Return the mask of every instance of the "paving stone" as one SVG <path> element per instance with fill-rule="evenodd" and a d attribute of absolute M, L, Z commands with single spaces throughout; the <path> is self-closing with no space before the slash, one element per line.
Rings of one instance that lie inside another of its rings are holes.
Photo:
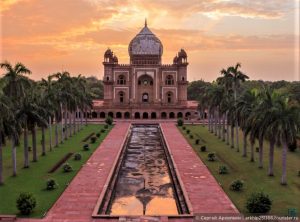
<path fill-rule="evenodd" d="M 82 167 L 78 173 L 57 201 L 48 212 L 45 218 L 41 219 L 24 219 L 18 218 L 17 222 L 103 222 L 107 221 L 111 222 L 120 221 L 128 221 L 129 218 L 124 217 L 119 219 L 109 218 L 100 218 L 96 219 L 91 217 L 93 211 L 99 196 L 104 186 L 108 176 L 126 135 L 130 124 L 129 122 L 118 122 L 101 144 L 89 159 Z M 175 166 L 186 191 L 194 213 L 237 213 L 239 212 L 211 174 L 205 165 L 199 158 L 185 139 L 178 130 L 174 122 L 163 122 L 161 125 L 163 131 L 172 156 L 175 162 Z M 193 218 L 169 218 L 165 216 L 163 217 L 153 218 L 153 221 L 190 222 Z M 135 218 L 139 221 L 149 221 L 149 218 L 145 217 Z"/>

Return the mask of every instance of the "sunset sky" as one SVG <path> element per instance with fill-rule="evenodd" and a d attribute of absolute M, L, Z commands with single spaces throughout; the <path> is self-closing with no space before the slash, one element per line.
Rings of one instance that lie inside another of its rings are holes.
<path fill-rule="evenodd" d="M 13 63 L 20 61 L 33 71 L 31 78 L 40 79 L 57 71 L 66 70 L 75 75 L 80 74 L 102 78 L 103 72 L 102 64 L 104 51 L 109 47 L 115 52 L 119 59 L 119 63 L 128 63 L 128 44 L 144 25 L 144 18 L 148 19 L 148 26 L 161 40 L 164 46 L 163 63 L 171 63 L 173 58 L 181 47 L 187 51 L 189 64 L 188 75 L 189 81 L 201 79 L 211 81 L 217 77 L 221 69 L 238 62 L 242 63 L 242 70 L 253 79 L 274 80 L 300 80 L 299 71 L 299 26 L 297 16 L 299 16 L 299 0 L 0 0 L 1 26 L 1 62 L 7 60 Z"/>

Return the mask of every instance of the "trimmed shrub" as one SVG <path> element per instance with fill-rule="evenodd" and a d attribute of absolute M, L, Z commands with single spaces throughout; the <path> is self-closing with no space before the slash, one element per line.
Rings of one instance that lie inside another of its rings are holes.
<path fill-rule="evenodd" d="M 186 127 L 184 126 L 181 128 L 184 130 L 186 130 Z"/>
<path fill-rule="evenodd" d="M 17 208 L 23 216 L 24 215 L 29 215 L 33 210 L 36 206 L 36 200 L 32 193 L 21 193 L 20 194 L 16 201 Z"/>
<path fill-rule="evenodd" d="M 100 129 L 102 130 L 99 132 L 103 133 L 107 130 L 103 129 Z"/>
<path fill-rule="evenodd" d="M 81 160 L 82 158 L 81 154 L 80 153 L 76 153 L 74 156 L 74 160 L 77 161 Z"/>
<path fill-rule="evenodd" d="M 28 146 L 28 150 L 29 152 L 32 151 L 32 147 L 30 146 Z"/>
<path fill-rule="evenodd" d="M 206 146 L 204 145 L 200 147 L 201 152 L 205 152 L 206 150 Z"/>
<path fill-rule="evenodd" d="M 101 133 L 97 133 L 96 136 L 97 137 L 99 138 L 101 135 Z"/>
<path fill-rule="evenodd" d="M 177 125 L 179 126 L 183 126 L 184 122 L 182 118 L 179 118 L 177 121 Z"/>
<path fill-rule="evenodd" d="M 73 171 L 73 170 L 72 166 L 68 163 L 65 163 L 63 166 L 63 170 L 65 173 Z"/>
<path fill-rule="evenodd" d="M 244 185 L 244 181 L 237 179 L 238 180 L 234 180 L 230 185 L 230 189 L 234 191 L 240 191 L 242 190 Z"/>
<path fill-rule="evenodd" d="M 46 183 L 46 189 L 48 190 L 52 190 L 58 187 L 58 185 L 56 181 L 54 180 L 56 179 L 51 178 L 47 180 Z"/>
<path fill-rule="evenodd" d="M 89 148 L 89 144 L 84 144 L 83 146 L 83 150 L 86 151 L 87 151 L 91 148 Z"/>
<path fill-rule="evenodd" d="M 194 137 L 191 133 L 190 138 L 191 139 L 195 138 Z"/>
<path fill-rule="evenodd" d="M 199 139 L 196 139 L 195 142 L 196 145 L 198 145 L 200 141 Z"/>
<path fill-rule="evenodd" d="M 97 138 L 97 137 L 94 136 L 90 138 L 90 141 L 92 144 L 96 142 Z"/>
<path fill-rule="evenodd" d="M 104 129 L 108 129 L 109 125 L 105 124 L 107 125 L 104 125 Z"/>
<path fill-rule="evenodd" d="M 256 147 L 256 152 L 259 152 L 259 147 Z"/>
<path fill-rule="evenodd" d="M 246 207 L 249 213 L 266 213 L 270 211 L 271 210 L 272 202 L 268 195 L 267 195 L 262 192 L 257 192 L 259 193 L 252 193 L 246 202 Z"/>
<path fill-rule="evenodd" d="M 109 116 L 105 119 L 105 123 L 108 125 L 112 125 L 113 121 L 113 118 Z"/>
<path fill-rule="evenodd" d="M 189 134 L 190 132 L 189 128 L 188 130 L 187 128 L 186 133 Z"/>
<path fill-rule="evenodd" d="M 208 152 L 207 158 L 208 156 L 208 161 L 215 161 L 216 159 L 216 157 L 215 152 L 210 152 L 209 154 Z"/>
<path fill-rule="evenodd" d="M 228 174 L 228 168 L 226 166 L 222 165 L 220 166 L 219 167 L 219 174 Z"/>

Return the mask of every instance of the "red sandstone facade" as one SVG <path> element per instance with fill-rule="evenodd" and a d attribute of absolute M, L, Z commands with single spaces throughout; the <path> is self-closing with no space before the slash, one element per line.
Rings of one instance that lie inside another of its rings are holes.
<path fill-rule="evenodd" d="M 105 52 L 103 64 L 104 66 L 104 75 L 103 79 L 104 89 L 104 100 L 95 100 L 94 103 L 92 116 L 95 118 L 104 118 L 109 115 L 115 118 L 136 119 L 177 118 L 181 117 L 186 118 L 194 118 L 198 116 L 196 101 L 187 101 L 187 88 L 188 84 L 187 77 L 187 67 L 188 65 L 186 53 L 182 48 L 175 57 L 172 64 L 162 64 L 161 59 L 163 52 L 163 46 L 161 42 L 149 29 L 146 22 L 144 27 L 130 43 L 128 48 L 130 59 L 130 64 L 119 64 L 116 55 L 109 49 Z"/>

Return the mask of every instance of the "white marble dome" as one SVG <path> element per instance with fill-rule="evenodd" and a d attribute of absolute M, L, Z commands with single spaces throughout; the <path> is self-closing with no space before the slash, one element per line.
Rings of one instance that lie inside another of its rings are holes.
<path fill-rule="evenodd" d="M 135 55 L 157 55 L 161 56 L 163 52 L 163 46 L 161 42 L 150 30 L 147 26 L 147 23 L 145 23 L 145 27 L 132 39 L 129 45 L 128 51 L 130 56 Z"/>

